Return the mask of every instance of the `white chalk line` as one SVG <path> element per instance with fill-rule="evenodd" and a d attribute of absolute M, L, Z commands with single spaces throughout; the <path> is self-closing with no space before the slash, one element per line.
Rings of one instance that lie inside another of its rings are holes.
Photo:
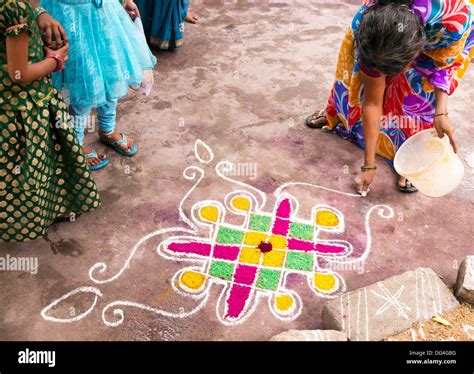
<path fill-rule="evenodd" d="M 197 139 L 194 145 L 194 154 L 198 161 L 204 164 L 209 164 L 214 158 L 214 154 L 211 148 L 204 142 L 200 139 Z M 200 148 L 204 149 L 207 154 L 207 158 L 202 156 L 200 150 Z"/>
<path fill-rule="evenodd" d="M 64 295 L 58 299 L 54 301 L 49 305 L 42 310 L 40 314 L 43 319 L 51 322 L 62 323 L 67 323 L 79 321 L 91 313 L 94 308 L 95 308 L 98 298 L 103 296 L 102 292 L 98 289 L 94 287 L 83 286 L 75 289 Z M 59 318 L 53 317 L 48 315 L 48 312 L 63 301 L 79 293 L 90 293 L 95 294 L 94 300 L 90 308 L 81 314 L 70 318 Z"/>
<path fill-rule="evenodd" d="M 326 187 L 320 185 L 303 182 L 289 182 L 282 185 L 274 191 L 274 196 L 278 196 L 281 194 L 283 190 L 291 186 L 300 186 L 316 188 L 348 196 L 361 198 L 362 196 L 359 194 L 349 193 Z"/>
<path fill-rule="evenodd" d="M 123 309 L 118 308 L 113 310 L 113 315 L 119 319 L 114 322 L 110 322 L 106 317 L 106 313 L 110 308 L 114 308 L 118 306 L 127 307 L 132 307 L 137 308 L 151 312 L 155 314 L 170 318 L 186 318 L 200 311 L 206 304 L 208 300 L 209 295 L 207 292 L 200 303 L 190 311 L 171 312 L 139 303 L 125 300 L 118 300 L 110 303 L 105 306 L 102 311 L 102 318 L 105 325 L 112 327 L 118 326 L 123 323 L 125 318 Z"/>

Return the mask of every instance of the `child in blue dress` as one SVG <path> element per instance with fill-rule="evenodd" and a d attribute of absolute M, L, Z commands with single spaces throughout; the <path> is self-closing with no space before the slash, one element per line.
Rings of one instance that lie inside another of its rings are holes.
<path fill-rule="evenodd" d="M 54 74 L 53 79 L 56 86 L 62 88 L 70 107 L 70 111 L 73 116 L 75 129 L 91 169 L 96 170 L 106 166 L 108 161 L 104 155 L 99 155 L 90 148 L 84 145 L 84 131 L 89 122 L 91 110 L 95 107 L 97 111 L 100 140 L 124 156 L 132 156 L 138 151 L 137 144 L 115 129 L 117 100 L 126 95 L 131 84 L 138 85 L 143 81 L 143 70 L 152 70 L 156 63 L 156 59 L 148 48 L 130 17 L 133 14 L 138 15 L 138 9 L 132 0 L 126 0 L 123 5 L 119 0 L 42 0 L 40 5 L 64 27 L 70 45 L 69 60 L 65 65 L 65 72 Z M 55 46 L 60 47 L 63 41 L 56 37 Z"/>

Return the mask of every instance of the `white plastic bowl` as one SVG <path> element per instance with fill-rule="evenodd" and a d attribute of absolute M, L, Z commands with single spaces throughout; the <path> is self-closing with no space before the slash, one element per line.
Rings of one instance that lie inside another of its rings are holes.
<path fill-rule="evenodd" d="M 428 129 L 420 132 L 411 137 L 400 147 L 395 156 L 394 161 L 394 166 L 397 173 L 410 180 L 415 187 L 423 194 L 430 197 L 441 197 L 451 192 L 460 184 L 464 174 L 464 166 L 459 157 L 455 154 L 446 134 L 442 139 L 438 137 L 434 129 Z"/>

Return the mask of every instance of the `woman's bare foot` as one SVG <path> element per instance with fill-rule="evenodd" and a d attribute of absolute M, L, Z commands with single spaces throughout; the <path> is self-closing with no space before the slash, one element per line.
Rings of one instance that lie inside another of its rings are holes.
<path fill-rule="evenodd" d="M 314 128 L 321 128 L 327 124 L 327 121 L 324 109 L 317 111 L 313 114 L 307 117 L 306 121 L 306 125 L 309 127 Z"/>
<path fill-rule="evenodd" d="M 101 163 L 103 161 L 102 160 L 106 159 L 106 155 L 104 154 L 97 154 L 97 157 L 93 157 L 87 158 L 86 157 L 88 164 L 89 167 L 97 165 Z M 91 153 L 94 151 L 89 146 L 83 145 L 82 150 L 84 155 L 86 155 Z"/>
<path fill-rule="evenodd" d="M 418 190 L 408 179 L 402 176 L 399 176 L 398 185 L 398 187 L 401 192 L 408 193 L 417 192 Z"/>
<path fill-rule="evenodd" d="M 185 19 L 185 21 L 189 23 L 196 24 L 198 20 L 198 17 L 194 12 L 188 11 L 187 15 Z"/>
<path fill-rule="evenodd" d="M 102 132 L 99 130 L 98 134 L 101 139 L 107 143 L 110 143 L 117 142 L 123 139 L 119 131 L 115 130 L 113 133 L 106 135 Z M 132 138 L 127 137 L 127 145 L 116 145 L 125 152 L 129 152 L 131 150 L 134 143 Z"/>

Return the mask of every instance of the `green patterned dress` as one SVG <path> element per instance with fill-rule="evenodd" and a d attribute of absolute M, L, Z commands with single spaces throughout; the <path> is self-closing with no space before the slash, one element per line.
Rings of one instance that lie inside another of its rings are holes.
<path fill-rule="evenodd" d="M 86 212 L 97 208 L 100 204 L 96 186 L 93 180 L 71 124 L 66 106 L 57 90 L 53 86 L 49 75 L 27 84 L 15 83 L 9 77 L 7 67 L 6 42 L 7 36 L 15 36 L 28 31 L 29 39 L 29 63 L 35 63 L 44 59 L 43 44 L 38 27 L 34 10 L 28 1 L 10 0 L 0 0 L 0 61 L 2 68 L 0 75 L 0 241 L 15 242 L 35 239 L 45 235 L 49 226 L 61 216 L 71 213 Z"/>

